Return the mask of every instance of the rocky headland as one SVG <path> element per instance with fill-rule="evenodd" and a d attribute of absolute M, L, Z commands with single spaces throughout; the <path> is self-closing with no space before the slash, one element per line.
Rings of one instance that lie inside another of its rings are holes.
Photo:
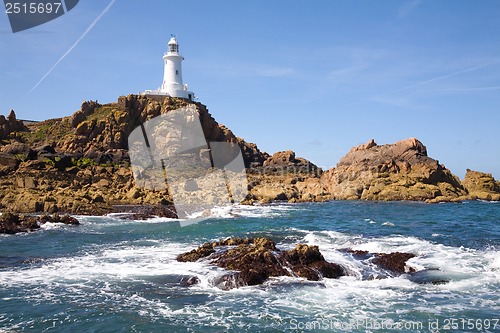
<path fill-rule="evenodd" d="M 467 199 L 468 194 L 467 190 L 461 183 L 458 177 L 454 175 L 443 165 L 428 156 L 426 147 L 415 137 L 392 144 L 378 146 L 373 139 L 365 144 L 352 148 L 349 153 L 340 160 L 336 167 L 329 170 L 322 176 L 322 181 L 335 199 L 348 200 L 352 199 L 371 200 L 408 200 L 433 202 L 446 201 L 457 201 Z"/>
<path fill-rule="evenodd" d="M 98 215 L 115 212 L 173 217 L 172 200 L 168 190 L 148 190 L 136 186 L 131 170 L 127 138 L 132 131 L 146 121 L 188 105 L 194 105 L 198 113 L 206 140 L 229 142 L 240 145 L 245 163 L 250 191 L 244 203 L 266 203 L 279 200 L 293 202 L 339 200 L 414 200 L 431 202 L 471 200 L 500 200 L 500 183 L 489 174 L 469 170 L 462 181 L 443 165 L 427 155 L 427 149 L 419 140 L 412 138 L 392 144 L 378 145 L 372 140 L 363 145 L 355 147 L 342 158 L 335 167 L 325 171 L 291 151 L 283 151 L 270 155 L 259 150 L 257 145 L 245 141 L 212 117 L 205 105 L 178 98 L 130 95 L 120 97 L 116 103 L 100 104 L 96 101 L 83 102 L 80 109 L 71 116 L 34 123 L 26 123 L 17 119 L 13 110 L 7 117 L 0 115 L 0 210 L 4 212 L 23 213 L 65 213 Z M 139 210 L 127 207 L 149 207 L 146 212 Z"/>

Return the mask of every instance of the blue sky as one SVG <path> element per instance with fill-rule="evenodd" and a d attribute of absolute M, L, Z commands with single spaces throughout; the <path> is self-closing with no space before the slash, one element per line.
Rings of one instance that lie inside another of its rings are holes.
<path fill-rule="evenodd" d="M 117 101 L 118 96 L 158 88 L 162 80 L 162 57 L 171 33 L 176 34 L 184 57 L 183 70 L 184 80 L 218 121 L 267 152 L 289 149 L 325 168 L 333 166 L 353 146 L 374 138 L 378 144 L 390 143 L 410 137 L 417 137 L 427 146 L 429 154 L 462 178 L 466 168 L 489 172 L 500 179 L 500 37 L 500 1 L 488 0 L 328 1 L 262 0 L 250 1 L 197 0 L 175 1 L 154 0 L 136 1 L 116 0 L 105 14 L 37 87 L 36 85 L 75 43 L 111 2 L 107 1 L 82 1 L 66 15 L 39 27 L 12 34 L 5 12 L 0 14 L 0 113 L 5 114 L 14 108 L 19 118 L 39 120 L 67 116 L 78 110 L 83 100 L 97 100 L 102 103 Z"/>

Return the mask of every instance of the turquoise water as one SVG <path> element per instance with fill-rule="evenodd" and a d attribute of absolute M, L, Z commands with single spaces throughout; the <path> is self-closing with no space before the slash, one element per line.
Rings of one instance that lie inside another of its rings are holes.
<path fill-rule="evenodd" d="M 81 226 L 46 225 L 42 230 L 28 234 L 0 235 L 0 332 L 328 332 L 500 332 L 500 204 L 484 202 L 453 204 L 330 202 L 291 205 L 283 204 L 215 210 L 214 217 L 195 224 L 181 227 L 179 221 L 159 219 L 148 221 L 122 221 L 112 217 L 79 217 Z M 342 264 L 351 271 L 352 275 L 335 280 L 328 279 L 314 283 L 295 278 L 275 278 L 259 286 L 222 291 L 213 286 L 213 280 L 225 272 L 221 269 L 210 266 L 207 262 L 177 263 L 175 256 L 209 241 L 231 236 L 267 236 L 273 238 L 281 249 L 289 249 L 300 243 L 317 244 L 327 260 Z M 343 250 L 347 248 L 382 253 L 399 251 L 417 254 L 408 263 L 419 270 L 432 269 L 432 275 L 452 281 L 446 284 L 417 284 L 407 275 L 382 279 L 367 279 L 367 272 L 373 269 Z M 183 287 L 178 283 L 182 277 L 197 275 L 202 282 L 192 287 Z"/>

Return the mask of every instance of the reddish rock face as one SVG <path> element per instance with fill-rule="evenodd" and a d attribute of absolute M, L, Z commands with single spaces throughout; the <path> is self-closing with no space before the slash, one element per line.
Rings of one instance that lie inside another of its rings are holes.
<path fill-rule="evenodd" d="M 355 147 L 339 161 L 336 167 L 331 169 L 324 173 L 321 179 L 322 183 L 335 199 L 397 200 L 413 200 L 422 201 L 441 200 L 445 201 L 456 200 L 467 194 L 458 178 L 436 160 L 428 157 L 426 148 L 418 139 L 411 138 L 396 143 L 379 146 L 372 140 L 365 144 Z"/>
<path fill-rule="evenodd" d="M 298 167 L 303 167 L 303 169 L 309 171 L 313 171 L 318 169 L 318 167 L 309 161 L 303 158 L 296 157 L 295 152 L 289 150 L 286 151 L 276 152 L 271 156 L 266 159 L 263 164 L 264 167 L 287 167 L 291 168 Z"/>

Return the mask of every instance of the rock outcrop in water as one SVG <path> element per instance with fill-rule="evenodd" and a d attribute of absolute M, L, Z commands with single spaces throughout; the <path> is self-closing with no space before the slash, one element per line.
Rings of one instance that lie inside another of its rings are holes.
<path fill-rule="evenodd" d="M 418 139 L 412 138 L 392 144 L 379 146 L 372 140 L 365 144 L 352 148 L 350 152 L 341 159 L 335 168 L 330 169 L 322 175 L 321 181 L 334 199 L 349 200 L 355 199 L 368 200 L 409 200 L 435 202 L 440 201 L 457 201 L 466 197 L 467 193 L 457 177 L 436 160 L 429 157 L 425 146 Z"/>
<path fill-rule="evenodd" d="M 424 276 L 425 271 L 418 272 L 407 264 L 408 259 L 415 258 L 415 254 L 398 252 L 390 253 L 370 253 L 366 251 L 340 250 L 351 256 L 356 262 L 356 268 L 362 267 L 366 272 L 353 272 L 347 267 L 326 261 L 316 245 L 297 244 L 293 249 L 287 251 L 279 250 L 273 240 L 265 238 L 229 238 L 221 241 L 205 243 L 198 248 L 177 256 L 177 260 L 181 262 L 192 262 L 200 260 L 205 260 L 212 264 L 226 269 L 230 272 L 219 277 L 213 282 L 216 286 L 224 290 L 245 286 L 260 285 L 272 277 L 286 276 L 302 278 L 311 281 L 318 281 L 324 278 L 338 278 L 348 275 L 360 275 L 361 280 L 383 279 L 408 274 L 410 279 L 420 283 L 425 283 L 444 282 L 441 278 L 434 276 Z M 189 286 L 200 281 L 196 276 L 185 277 L 180 281 L 182 286 Z"/>
<path fill-rule="evenodd" d="M 78 225 L 79 221 L 75 218 L 68 215 L 60 215 L 56 214 L 50 215 L 32 216 L 28 216 L 20 215 L 9 213 L 5 213 L 0 216 L 0 234 L 13 234 L 21 232 L 28 232 L 33 231 L 40 228 L 40 226 L 44 224 L 49 222 L 54 223 L 61 223 L 69 225 Z"/>
<path fill-rule="evenodd" d="M 313 281 L 317 281 L 323 278 L 337 278 L 347 274 L 342 266 L 328 262 L 324 258 L 317 246 L 298 244 L 294 249 L 287 251 L 280 251 L 271 239 L 267 238 L 244 239 L 238 238 L 231 238 L 220 242 L 206 243 L 197 249 L 177 256 L 177 260 L 182 262 L 191 261 L 196 261 L 202 258 L 208 258 L 212 264 L 235 272 L 221 276 L 215 285 L 224 290 L 245 286 L 263 284 L 269 277 L 288 276 L 301 277 Z"/>

